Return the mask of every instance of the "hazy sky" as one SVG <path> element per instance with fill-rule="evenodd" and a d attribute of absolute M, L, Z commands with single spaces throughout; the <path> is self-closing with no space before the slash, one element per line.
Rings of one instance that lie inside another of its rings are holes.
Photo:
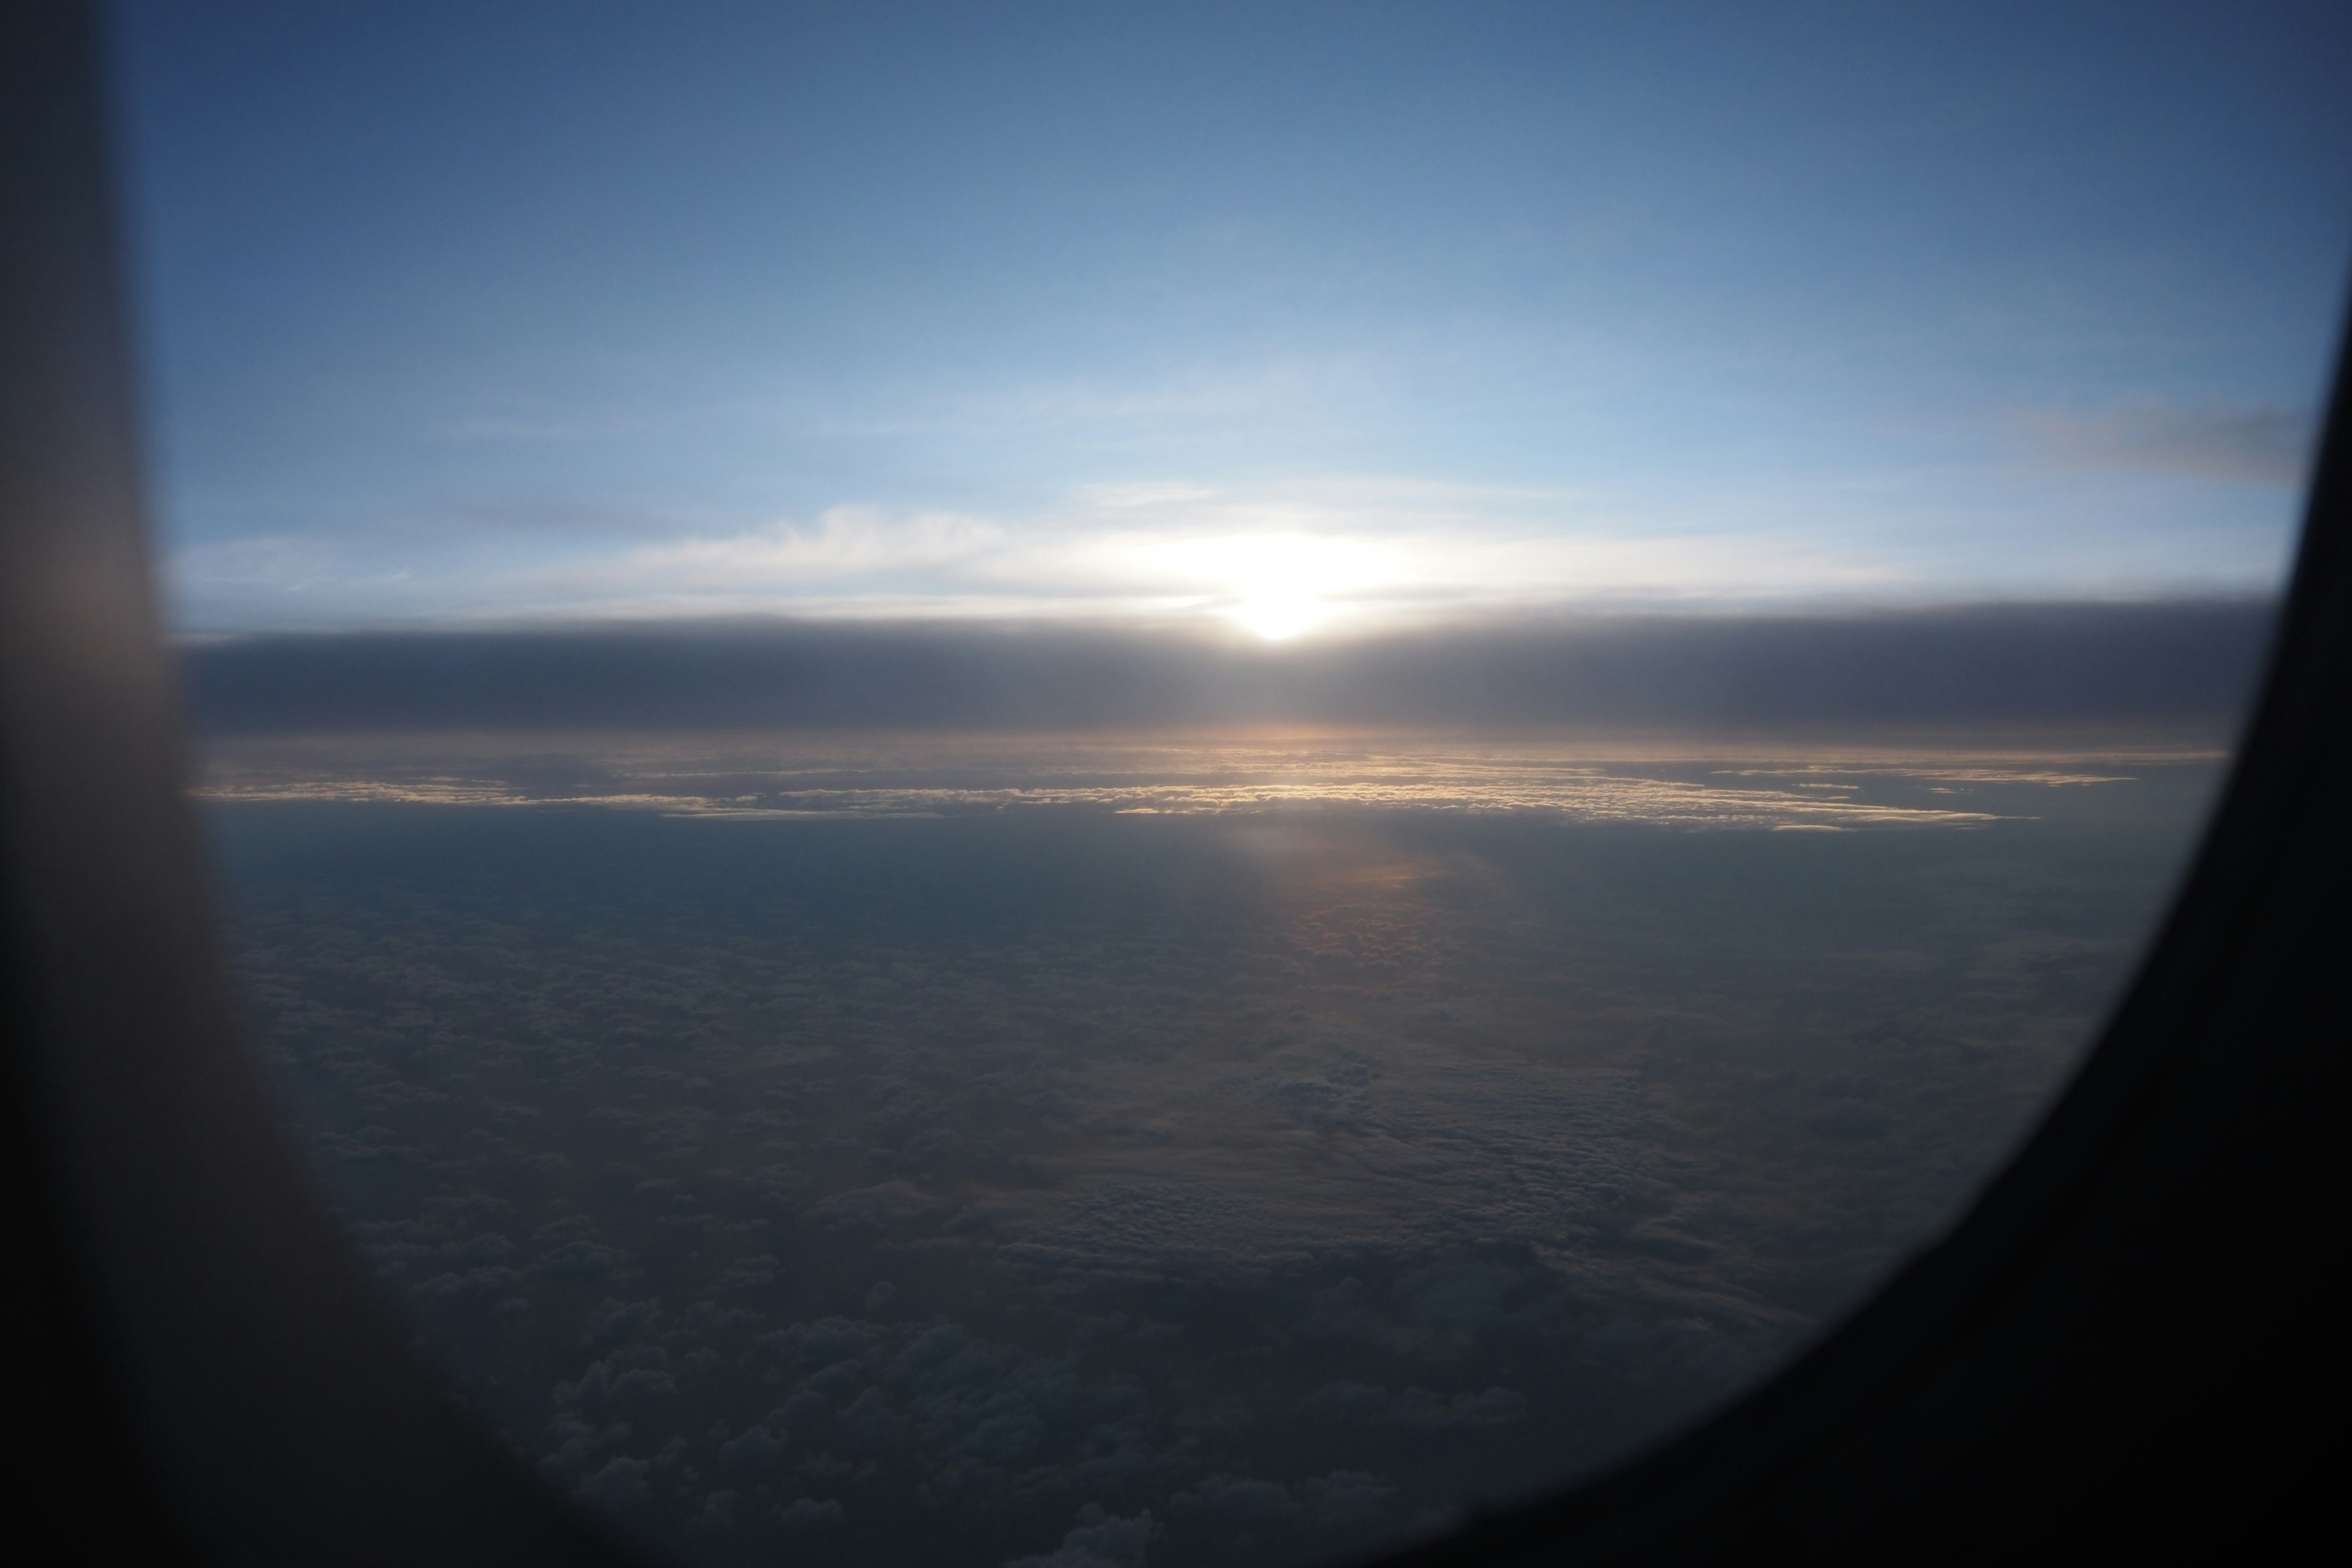
<path fill-rule="evenodd" d="M 2261 591 L 2281 571 L 2352 246 L 2352 15 L 2336 6 L 1166 5 L 127 5 L 117 13 L 130 228 L 139 273 L 156 494 L 177 622 L 198 631 L 757 612 L 1218 617 L 1269 635 L 1512 605 L 1776 605 Z"/>

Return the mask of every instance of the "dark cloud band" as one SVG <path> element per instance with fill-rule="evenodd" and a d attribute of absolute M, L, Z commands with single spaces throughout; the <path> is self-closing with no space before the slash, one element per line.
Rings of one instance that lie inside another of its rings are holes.
<path fill-rule="evenodd" d="M 1793 616 L 1630 616 L 1450 629 L 1308 646 L 1254 647 L 1184 636 L 1041 625 L 738 623 L 499 631 L 274 636 L 189 647 L 182 659 L 195 725 L 207 734 L 468 729 L 732 728 L 1007 731 L 1241 724 L 1408 726 L 1582 722 L 1700 726 L 2223 718 L 2243 705 L 2259 665 L 2274 610 L 2267 601 L 2210 601 L 2111 605 L 1997 605 L 1866 615 Z"/>

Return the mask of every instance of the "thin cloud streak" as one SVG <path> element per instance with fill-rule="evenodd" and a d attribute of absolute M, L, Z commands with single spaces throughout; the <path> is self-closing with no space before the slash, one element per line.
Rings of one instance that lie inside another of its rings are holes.
<path fill-rule="evenodd" d="M 2088 413 L 2050 412 L 2033 416 L 2028 423 L 2042 458 L 2059 468 L 2163 474 L 2283 486 L 2300 485 L 2307 470 L 2315 426 L 2308 414 L 2269 404 L 2186 405 L 2150 402 Z"/>

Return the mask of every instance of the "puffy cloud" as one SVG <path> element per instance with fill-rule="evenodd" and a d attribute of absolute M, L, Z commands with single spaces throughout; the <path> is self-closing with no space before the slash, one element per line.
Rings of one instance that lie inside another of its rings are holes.
<path fill-rule="evenodd" d="M 540 1272 L 555 1277 L 597 1279 L 609 1278 L 621 1270 L 628 1255 L 619 1247 L 582 1238 L 562 1244 L 542 1254 L 535 1264 Z"/>
<path fill-rule="evenodd" d="M 436 1298 L 503 1296 L 520 1282 L 522 1276 L 515 1269 L 499 1267 L 479 1267 L 459 1273 L 445 1274 L 415 1286 L 417 1294 Z"/>
<path fill-rule="evenodd" d="M 700 1334 L 732 1326 L 754 1323 L 761 1321 L 762 1314 L 751 1310 L 740 1307 L 721 1307 L 715 1301 L 705 1300 L 692 1303 L 679 1318 L 678 1331 L 688 1334 Z"/>
<path fill-rule="evenodd" d="M 622 1350 L 593 1363 L 577 1382 L 558 1383 L 551 1395 L 558 1405 L 593 1413 L 614 1407 L 640 1405 L 673 1394 L 677 1390 L 666 1349 L 656 1345 Z"/>
<path fill-rule="evenodd" d="M 765 1419 L 769 1426 L 789 1430 L 804 1422 L 829 1402 L 830 1394 L 823 1389 L 804 1386 L 789 1396 L 783 1404 L 770 1411 Z"/>
<path fill-rule="evenodd" d="M 1394 1394 L 1378 1386 L 1343 1380 L 1324 1384 L 1308 1400 L 1309 1408 L 1354 1420 L 1377 1420 L 1423 1432 L 1504 1426 L 1521 1420 L 1527 1410 L 1526 1396 L 1515 1391 L 1492 1386 L 1478 1393 L 1457 1392 L 1450 1400 L 1424 1388 L 1412 1385 Z"/>
<path fill-rule="evenodd" d="M 887 1442 L 905 1426 L 906 1418 L 892 1409 L 879 1389 L 869 1387 L 836 1416 L 837 1425 L 855 1441 L 870 1447 Z"/>
<path fill-rule="evenodd" d="M 1288 1489 L 1273 1481 L 1220 1474 L 1207 1478 L 1192 1489 L 1176 1496 L 1178 1505 L 1197 1509 L 1228 1523 L 1252 1525 L 1295 1518 L 1300 1511 Z"/>
<path fill-rule="evenodd" d="M 1295 1490 L 1309 1516 L 1320 1523 L 1351 1526 L 1379 1518 L 1388 1512 L 1397 1489 L 1369 1472 L 1337 1470 L 1299 1482 Z"/>
<path fill-rule="evenodd" d="M 857 1384 L 863 1376 L 863 1368 L 858 1359 L 849 1358 L 829 1364 L 803 1380 L 801 1390 L 829 1397 L 845 1392 Z"/>
<path fill-rule="evenodd" d="M 1112 1516 L 1097 1505 L 1089 1505 L 1080 1512 L 1078 1524 L 1066 1532 L 1059 1548 L 1049 1554 L 1033 1555 L 1008 1562 L 1004 1568 L 1140 1568 L 1156 1528 L 1149 1508 L 1131 1517 Z"/>
<path fill-rule="evenodd" d="M 716 1284 L 721 1289 L 751 1289 L 772 1284 L 782 1268 L 779 1259 L 770 1255 L 759 1255 L 740 1259 L 724 1271 Z"/>
<path fill-rule="evenodd" d="M 908 1407 L 927 1442 L 943 1455 L 1005 1467 L 1053 1451 L 1063 1455 L 1072 1477 L 1093 1482 L 1129 1479 L 1151 1465 L 1148 1401 L 1140 1389 L 1119 1383 L 1087 1383 L 1073 1359 L 1039 1357 L 1014 1347 L 977 1340 L 952 1324 L 929 1329 L 908 1344 L 890 1368 L 890 1381 L 908 1394 Z"/>
<path fill-rule="evenodd" d="M 863 1356 L 882 1335 L 876 1326 L 840 1317 L 830 1317 L 797 1324 L 761 1336 L 757 1342 L 762 1349 L 789 1357 L 797 1365 L 811 1368 Z"/>
<path fill-rule="evenodd" d="M 583 1348 L 600 1350 L 618 1345 L 658 1319 L 660 1309 L 657 1298 L 628 1302 L 608 1298 L 592 1311 L 580 1342 Z"/>
<path fill-rule="evenodd" d="M 1395 1289 L 1416 1321 L 1436 1327 L 1474 1329 L 1498 1321 L 1509 1315 L 1507 1301 L 1530 1278 L 1527 1268 L 1486 1257 L 1448 1258 L 1416 1268 L 1399 1281 Z"/>
<path fill-rule="evenodd" d="M 436 1152 L 435 1166 L 354 1183 L 362 1241 L 405 1282 L 509 1268 L 530 1281 L 530 1318 L 499 1325 L 410 1294 L 424 1334 L 488 1419 L 521 1434 L 556 1484 L 612 1498 L 663 1548 L 734 1525 L 723 1550 L 772 1557 L 783 1522 L 837 1519 L 843 1552 L 919 1513 L 950 1531 L 976 1520 L 1058 1568 L 1134 1560 L 1146 1504 L 1205 1560 L 1244 1540 L 1367 1547 L 1470 1496 L 1537 1489 L 1696 1412 L 1771 1363 L 1842 1279 L 1864 1279 L 1960 1201 L 2009 1095 L 2072 1058 L 2090 994 L 2129 958 L 2128 932 L 2092 933 L 2081 883 L 2032 872 L 2069 820 L 2113 828 L 2149 800 L 2123 766 L 1906 755 L 1661 763 L 1651 784 L 1819 796 L 1841 809 L 1950 789 L 2006 816 L 1984 833 L 1803 838 L 1569 828 L 1513 815 L 1300 808 L 1178 821 L 983 806 L 964 821 L 772 830 L 619 814 L 366 810 L 369 861 L 319 812 L 224 812 L 275 859 L 239 930 L 259 1036 L 337 1125 Z M 762 768 L 820 789 L 912 751 L 701 753 L 632 738 L 600 756 L 601 778 L 709 767 L 713 797 Z M 587 776 L 569 749 L 513 739 L 499 767 L 552 795 Z M 1119 746 L 1063 755 L 1067 773 L 1192 769 L 1191 752 Z M 956 754 L 954 788 L 1010 788 L 1032 742 Z M 713 1110 L 694 1152 L 652 1148 L 646 1132 L 680 1100 Z M 877 1185 L 866 1152 L 922 1145 L 939 1168 Z M 1903 1137 L 1859 1142 L 1815 1121 L 1853 1109 L 1886 1114 Z M 1461 773 L 1515 790 L 1523 755 L 1455 752 Z M 584 1251 L 640 1281 L 628 1295 L 559 1263 Z M 690 1234 L 656 1229 L 688 1194 L 708 1224 Z M 1359 743 L 1353 765 L 1393 773 L 1410 761 Z M 987 1225 L 932 1226 L 923 1215 L 961 1207 Z M 1560 776 L 1606 765 L 1553 757 Z"/>
<path fill-rule="evenodd" d="M 1848 1103 L 1820 1111 L 1809 1120 L 1813 1130 L 1826 1136 L 1842 1139 L 1862 1140 L 1884 1137 L 1890 1131 L 1893 1124 L 1885 1112 L 1866 1105 Z"/>
<path fill-rule="evenodd" d="M 945 1215 L 950 1206 L 931 1194 L 905 1182 L 892 1182 L 838 1194 L 821 1202 L 811 1212 L 811 1216 L 818 1225 L 832 1230 L 883 1230 Z"/>
<path fill-rule="evenodd" d="M 646 1501 L 648 1491 L 646 1479 L 652 1467 L 648 1461 L 616 1456 L 578 1483 L 574 1491 L 582 1497 L 604 1506 L 615 1508 Z"/>
<path fill-rule="evenodd" d="M 772 1468 L 785 1444 L 765 1426 L 754 1425 L 719 1447 L 720 1462 L 731 1470 L 744 1473 L 755 1473 Z"/>
<path fill-rule="evenodd" d="M 598 1456 L 607 1455 L 627 1441 L 633 1430 L 627 1422 L 614 1422 L 600 1427 L 569 1410 L 560 1413 L 547 1428 L 556 1443 L 541 1458 L 541 1468 L 551 1476 L 577 1479 L 595 1472 L 605 1461 Z"/>
<path fill-rule="evenodd" d="M 777 1521 L 787 1529 L 796 1530 L 814 1525 L 838 1521 L 843 1516 L 843 1505 L 837 1499 L 820 1500 L 803 1496 L 773 1510 Z"/>

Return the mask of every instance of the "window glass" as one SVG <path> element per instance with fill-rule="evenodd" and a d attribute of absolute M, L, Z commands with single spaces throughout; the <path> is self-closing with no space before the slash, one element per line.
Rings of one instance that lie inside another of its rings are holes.
<path fill-rule="evenodd" d="M 231 3 L 112 12 L 125 210 L 139 290 L 159 565 L 198 742 L 194 777 L 251 1037 L 355 1247 L 458 1396 L 556 1488 L 685 1563 L 1305 1564 L 1407 1541 L 1631 1458 L 1782 1367 L 1962 1213 L 2079 1062 L 2164 909 L 2226 768 L 2282 588 L 2352 244 L 2351 17 L 2305 5 L 303 5 Z"/>

